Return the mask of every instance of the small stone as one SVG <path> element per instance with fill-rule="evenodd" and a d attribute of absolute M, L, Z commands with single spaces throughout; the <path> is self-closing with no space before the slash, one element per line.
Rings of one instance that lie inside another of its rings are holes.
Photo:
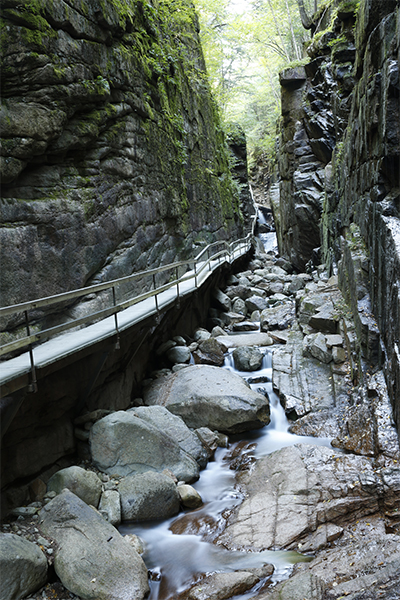
<path fill-rule="evenodd" d="M 194 341 L 196 342 L 200 342 L 210 338 L 211 336 L 210 332 L 203 328 L 200 328 L 196 330 L 194 334 Z"/>
<path fill-rule="evenodd" d="M 177 488 L 181 503 L 186 507 L 194 509 L 200 507 L 203 503 L 202 499 L 200 495 L 191 485 L 184 484 L 177 486 Z"/>
<path fill-rule="evenodd" d="M 334 346 L 332 349 L 332 354 L 333 360 L 335 364 L 340 364 L 345 362 L 346 360 L 346 352 L 343 347 L 338 347 Z"/>
<path fill-rule="evenodd" d="M 342 346 L 343 344 L 343 339 L 341 335 L 337 334 L 329 334 L 325 335 L 325 336 L 327 348 L 331 348 L 335 346 Z"/>

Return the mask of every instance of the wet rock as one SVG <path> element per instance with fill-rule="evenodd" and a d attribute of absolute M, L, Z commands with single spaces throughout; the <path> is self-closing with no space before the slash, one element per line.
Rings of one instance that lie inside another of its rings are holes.
<path fill-rule="evenodd" d="M 217 326 L 215 327 L 214 327 L 211 333 L 211 336 L 217 338 L 223 336 L 228 336 L 228 333 L 222 329 L 222 327 Z"/>
<path fill-rule="evenodd" d="M 263 332 L 264 333 L 251 333 L 242 335 L 238 334 L 231 335 L 227 336 L 222 339 L 217 337 L 218 341 L 222 342 L 227 349 L 231 348 L 235 348 L 241 346 L 269 346 L 273 344 L 273 340 L 271 338 L 267 333 Z"/>
<path fill-rule="evenodd" d="M 245 301 L 245 305 L 248 311 L 252 312 L 256 310 L 262 311 L 267 307 L 267 303 L 265 299 L 259 296 L 257 296 L 253 295 Z"/>
<path fill-rule="evenodd" d="M 101 514 L 105 514 L 107 521 L 112 525 L 116 527 L 121 523 L 121 508 L 120 495 L 117 490 L 104 490 L 101 496 L 99 505 L 98 509 Z"/>
<path fill-rule="evenodd" d="M 254 371 L 258 370 L 261 366 L 263 361 L 264 356 L 257 347 L 249 346 L 244 346 L 238 348 L 233 351 L 232 355 L 234 360 L 235 368 L 240 371 Z"/>
<path fill-rule="evenodd" d="M 119 485 L 119 490 L 121 501 L 122 520 L 126 521 L 140 521 L 169 518 L 179 513 L 179 496 L 176 485 L 170 477 L 163 473 L 158 473 L 148 472 L 126 477 L 122 479 Z"/>
<path fill-rule="evenodd" d="M 225 311 L 229 312 L 231 309 L 232 304 L 230 299 L 225 293 L 218 289 L 214 289 L 212 293 L 212 296 L 217 305 L 217 307 Z"/>
<path fill-rule="evenodd" d="M 163 406 L 154 405 L 136 408 L 132 410 L 132 413 L 154 426 L 160 431 L 168 435 L 179 445 L 181 449 L 193 457 L 202 468 L 207 464 L 207 454 L 204 450 L 203 446 L 195 432 L 191 431 L 180 417 L 173 414 Z"/>
<path fill-rule="evenodd" d="M 228 312 L 226 313 L 222 313 L 221 315 L 221 319 L 222 323 L 228 326 L 238 323 L 239 323 L 245 319 L 244 315 L 234 312 Z"/>
<path fill-rule="evenodd" d="M 322 362 L 327 364 L 332 361 L 333 355 L 328 349 L 326 342 L 325 336 L 321 333 L 306 335 L 303 341 L 303 352 L 306 357 L 310 355 Z"/>
<path fill-rule="evenodd" d="M 257 595 L 257 600 L 323 600 L 325 587 L 323 581 L 318 577 L 310 573 L 301 573 L 288 580 L 277 585 L 273 590 Z"/>
<path fill-rule="evenodd" d="M 117 411 L 94 424 L 91 430 L 90 440 L 93 463 L 101 470 L 111 475 L 120 475 L 125 476 L 152 470 L 160 472 L 167 467 L 180 479 L 189 482 L 197 479 L 199 470 L 197 462 L 188 454 L 181 449 L 177 442 L 153 425 L 136 416 L 131 412 Z M 190 368 L 179 371 L 170 377 L 179 377 Z"/>
<path fill-rule="evenodd" d="M 277 329 L 281 330 L 286 329 L 295 321 L 295 304 L 291 302 L 287 302 L 281 305 L 263 310 L 260 317 L 260 323 L 261 331 L 268 331 L 272 329 Z"/>
<path fill-rule="evenodd" d="M 177 345 L 175 341 L 171 340 L 167 340 L 167 341 L 161 344 L 156 350 L 156 356 L 160 356 L 166 353 Z"/>
<path fill-rule="evenodd" d="M 220 445 L 220 436 L 224 438 L 223 434 L 211 431 L 208 427 L 201 427 L 196 429 L 195 428 L 195 433 L 198 437 L 201 443 L 207 454 L 208 459 L 212 457 L 216 449 Z"/>
<path fill-rule="evenodd" d="M 196 330 L 194 334 L 194 341 L 199 343 L 210 338 L 211 337 L 211 333 L 205 329 L 201 328 L 200 328 Z"/>
<path fill-rule="evenodd" d="M 145 390 L 145 400 L 148 405 L 160 404 L 183 419 L 189 427 L 196 428 L 205 426 L 211 429 L 229 433 L 238 432 L 261 427 L 269 422 L 269 403 L 262 395 L 252 391 L 238 375 L 219 368 L 205 365 L 196 365 L 183 370 L 168 377 L 160 382 L 155 382 Z"/>
<path fill-rule="evenodd" d="M 69 490 L 65 490 L 42 509 L 40 515 L 41 523 L 40 528 L 45 535 L 55 540 L 56 546 L 54 557 L 55 570 L 63 585 L 71 592 L 84 599 L 113 600 L 124 600 L 128 597 L 133 600 L 142 600 L 148 593 L 147 570 L 143 561 L 137 553 L 112 525 L 108 523 L 96 512 Z"/>
<path fill-rule="evenodd" d="M 188 595 L 186 596 L 188 600 L 226 600 L 234 595 L 243 594 L 252 588 L 260 580 L 257 576 L 251 573 L 238 571 L 239 572 L 221 573 L 217 573 L 207 577 L 189 591 Z"/>
<path fill-rule="evenodd" d="M 188 347 L 179 345 L 172 348 L 166 352 L 167 359 L 173 364 L 189 363 L 191 357 L 191 353 Z"/>
<path fill-rule="evenodd" d="M 332 357 L 335 364 L 340 364 L 345 362 L 347 358 L 347 356 L 346 352 L 343 347 L 338 347 L 334 346 L 332 349 Z"/>
<path fill-rule="evenodd" d="M 374 473 L 373 466 L 367 457 L 340 454 L 327 447 L 299 444 L 275 452 L 259 460 L 249 475 L 242 475 L 241 482 L 245 483 L 248 496 L 229 519 L 227 528 L 219 538 L 219 542 L 231 548 L 235 547 L 272 548 L 295 548 L 322 524 L 331 523 L 340 524 L 377 512 L 379 508 L 379 504 L 385 493 L 380 476 Z M 396 489 L 400 484 L 399 479 L 392 489 Z"/>
<path fill-rule="evenodd" d="M 252 331 L 258 331 L 259 329 L 259 324 L 252 321 L 244 321 L 242 322 L 233 324 L 233 331 L 237 332 Z"/>
<path fill-rule="evenodd" d="M 89 471 L 77 466 L 73 466 L 60 470 L 49 479 L 46 490 L 56 492 L 56 494 L 60 494 L 65 487 L 75 494 L 87 504 L 97 507 L 99 503 L 101 492 L 101 482 L 97 475 L 93 472 Z"/>
<path fill-rule="evenodd" d="M 240 298 L 236 298 L 233 303 L 232 306 L 232 310 L 237 313 L 241 314 L 246 315 L 247 311 L 246 305 L 245 301 Z"/>
<path fill-rule="evenodd" d="M 205 364 L 217 366 L 222 366 L 224 362 L 224 354 L 225 348 L 222 343 L 215 338 L 216 337 L 212 337 L 200 343 L 199 348 L 193 353 L 193 357 L 196 364 Z"/>
<path fill-rule="evenodd" d="M 303 356 L 302 348 L 303 336 L 300 332 L 291 331 L 286 345 L 276 348 L 273 355 L 273 387 L 277 392 L 286 411 L 295 411 L 298 418 L 313 410 L 320 410 L 329 409 L 335 406 L 335 392 L 330 365 Z"/>
<path fill-rule="evenodd" d="M 1 583 L 1 598 L 5 599 L 20 600 L 35 592 L 45 584 L 47 580 L 47 560 L 45 555 L 37 545 L 17 535 L 9 533 L 0 533 L 0 561 Z"/>
<path fill-rule="evenodd" d="M 177 491 L 179 495 L 180 501 L 184 507 L 194 509 L 199 508 L 203 503 L 202 499 L 199 493 L 192 486 L 185 484 L 177 486 Z"/>

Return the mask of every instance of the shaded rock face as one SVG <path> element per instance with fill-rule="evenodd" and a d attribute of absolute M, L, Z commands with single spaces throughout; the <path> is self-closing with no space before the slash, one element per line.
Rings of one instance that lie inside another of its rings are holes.
<path fill-rule="evenodd" d="M 36 591 L 46 583 L 47 579 L 47 562 L 46 557 L 37 545 L 16 535 L 4 533 L 0 534 L 0 558 L 2 598 L 20 599 Z"/>
<path fill-rule="evenodd" d="M 41 531 L 47 536 L 54 539 L 57 544 L 54 561 L 55 570 L 61 581 L 68 590 L 85 599 L 124 600 L 128 598 L 135 600 L 142 600 L 148 593 L 147 571 L 144 562 L 138 554 L 111 524 L 107 523 L 97 512 L 88 506 L 69 490 L 65 490 L 41 510 Z"/>
<path fill-rule="evenodd" d="M 54 294 L 91 283 L 115 278 L 192 254 L 192 244 L 242 234 L 242 220 L 238 198 L 231 180 L 223 138 L 205 80 L 204 63 L 199 43 L 197 21 L 191 4 L 183 5 L 181 11 L 172 11 L 166 2 L 155 7 L 150 3 L 111 0 L 83 5 L 76 0 L 68 3 L 38 2 L 20 4 L 8 0 L 2 6 L 3 36 L 1 128 L 2 134 L 2 198 L 1 260 L 8 268 L 2 279 L 1 296 L 5 305 Z"/>
<path fill-rule="evenodd" d="M 304 68 L 284 71 L 281 76 L 283 125 L 281 130 L 279 168 L 281 193 L 272 195 L 280 252 L 301 270 L 310 259 L 326 262 L 328 273 L 337 266 L 340 286 L 351 307 L 356 327 L 359 361 L 367 360 L 370 366 L 385 361 L 388 390 L 394 405 L 396 422 L 400 423 L 400 362 L 399 358 L 400 320 L 399 282 L 400 278 L 400 212 L 399 205 L 400 129 L 399 78 L 400 44 L 399 32 L 400 8 L 395 0 L 380 2 L 363 0 L 357 9 L 357 2 L 349 2 L 338 11 L 331 26 L 314 39 L 307 50 L 311 60 Z"/>

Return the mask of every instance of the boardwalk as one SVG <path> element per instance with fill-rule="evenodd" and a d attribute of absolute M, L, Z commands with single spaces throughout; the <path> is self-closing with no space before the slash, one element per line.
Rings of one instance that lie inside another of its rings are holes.
<path fill-rule="evenodd" d="M 202 286 L 213 273 L 224 264 L 232 263 L 250 250 L 252 242 L 252 234 L 231 244 L 217 242 L 204 249 L 197 258 L 185 263 L 176 263 L 170 267 L 178 271 L 177 264 L 193 267 L 175 280 L 152 291 L 110 308 L 105 312 L 113 314 L 93 324 L 76 330 L 77 320 L 63 327 L 76 327 L 73 331 L 64 332 L 49 340 L 39 344 L 15 358 L 3 361 L 0 365 L 0 383 L 2 396 L 26 386 L 26 376 L 31 375 L 31 380 L 35 381 L 35 370 L 44 368 L 82 350 L 114 336 L 119 332 L 125 330 L 171 306 L 180 298 L 186 296 Z M 43 299 L 21 305 L 0 309 L 0 316 L 22 311 L 29 308 L 36 308 L 42 304 L 54 303 L 74 292 L 70 292 L 50 299 Z M 113 282 L 76 291 L 75 296 L 82 296 L 102 287 L 114 287 L 128 278 L 122 278 Z M 35 336 L 25 338 L 25 348 L 32 341 Z M 0 347 L 0 352 L 4 353 L 10 345 Z M 79 324 L 83 320 L 90 321 L 91 316 L 79 320 Z M 24 345 L 21 341 L 13 345 Z M 15 381 L 21 379 L 20 384 Z M 222 243 L 224 250 L 220 249 Z M 168 270 L 167 265 L 163 270 Z"/>

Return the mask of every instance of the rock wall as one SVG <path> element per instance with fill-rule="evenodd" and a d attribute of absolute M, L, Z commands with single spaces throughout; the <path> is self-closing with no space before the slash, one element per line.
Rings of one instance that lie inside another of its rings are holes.
<path fill-rule="evenodd" d="M 196 254 L 203 244 L 244 234 L 245 228 L 242 212 L 251 209 L 240 202 L 237 187 L 230 174 L 228 153 L 216 109 L 210 97 L 194 9 L 189 1 L 161 0 L 105 0 L 101 2 L 74 0 L 3 0 L 2 5 L 2 47 L 1 162 L 2 192 L 0 241 L 2 272 L 0 293 L 3 306 L 105 281 Z M 101 300 L 94 299 L 72 312 L 86 312 Z M 16 326 L 14 321 L 2 325 Z"/>
<path fill-rule="evenodd" d="M 400 100 L 399 87 L 400 9 L 398 0 L 363 0 L 359 3 L 354 1 L 332 0 L 324 16 L 326 30 L 319 27 L 308 49 L 310 62 L 303 67 L 286 70 L 281 74 L 282 94 L 282 123 L 280 141 L 280 193 L 273 196 L 280 251 L 300 270 L 311 260 L 325 262 L 328 273 L 337 268 L 340 282 L 355 318 L 359 343 L 358 361 L 359 377 L 368 377 L 368 370 L 379 363 L 385 363 L 387 383 L 394 407 L 397 422 L 400 429 L 400 205 Z M 315 16 L 315 22 L 319 22 L 320 14 Z"/>

